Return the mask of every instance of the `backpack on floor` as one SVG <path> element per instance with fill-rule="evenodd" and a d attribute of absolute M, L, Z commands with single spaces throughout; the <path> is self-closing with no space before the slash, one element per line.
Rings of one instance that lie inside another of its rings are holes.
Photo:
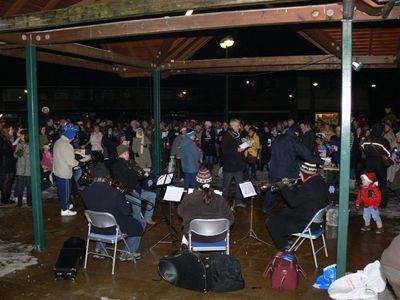
<path fill-rule="evenodd" d="M 270 275 L 271 281 L 271 285 L 273 289 L 277 289 L 283 291 L 291 291 L 296 290 L 298 285 L 299 279 L 299 272 L 306 278 L 306 274 L 302 268 L 298 263 L 295 255 L 289 252 L 285 251 L 279 251 L 274 257 L 271 263 L 268 265 L 263 274 L 263 277 L 266 278 Z"/>
<path fill-rule="evenodd" d="M 226 292 L 238 290 L 243 289 L 245 285 L 242 275 L 240 262 L 233 256 L 219 253 L 215 253 L 210 256 L 205 258 L 204 261 L 209 270 L 207 274 L 209 277 L 209 283 L 210 285 L 209 290 L 213 292 Z"/>

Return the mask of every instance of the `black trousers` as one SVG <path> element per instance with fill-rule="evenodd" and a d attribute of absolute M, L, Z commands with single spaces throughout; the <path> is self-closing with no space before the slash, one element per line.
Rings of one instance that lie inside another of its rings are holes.
<path fill-rule="evenodd" d="M 305 228 L 297 225 L 299 224 L 290 223 L 290 214 L 280 214 L 282 215 L 275 216 L 270 219 L 266 221 L 266 227 L 277 249 L 283 249 L 287 245 L 292 233 L 300 232 Z"/>
<path fill-rule="evenodd" d="M 381 190 L 382 202 L 380 207 L 385 208 L 387 204 L 388 200 L 387 193 L 387 169 L 384 165 L 380 157 L 367 157 L 366 160 L 365 164 L 366 170 L 364 171 L 370 171 L 374 172 L 377 177 L 379 190 L 380 189 Z"/>

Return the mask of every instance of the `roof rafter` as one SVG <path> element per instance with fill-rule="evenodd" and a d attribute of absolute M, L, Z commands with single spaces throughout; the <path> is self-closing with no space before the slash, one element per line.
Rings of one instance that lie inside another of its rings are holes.
<path fill-rule="evenodd" d="M 3 15 L 6 17 L 14 15 L 18 13 L 21 9 L 21 8 L 25 6 L 25 4 L 30 0 L 17 0 L 19 1 L 14 1 L 14 2 Z"/>
<path fill-rule="evenodd" d="M 320 29 L 305 29 L 307 30 L 297 31 L 298 35 L 299 34 L 317 47 L 328 54 L 332 54 L 336 56 L 337 57 L 341 57 L 341 44 L 333 39 L 332 37 L 327 34 L 327 33 Z"/>
<path fill-rule="evenodd" d="M 121 37 L 194 31 L 229 28 L 234 28 L 267 25 L 298 24 L 332 22 L 339 22 L 342 18 L 342 12 L 343 6 L 339 3 L 334 4 L 325 4 L 321 5 L 263 9 L 240 11 L 232 11 L 192 15 L 191 17 L 183 16 L 124 21 L 111 23 L 90 25 L 63 29 L 58 29 L 28 33 L 8 33 L 0 34 L 0 41 L 14 43 L 53 44 Z M 353 20 L 355 22 L 366 22 L 381 21 L 382 17 L 370 16 L 356 9 Z M 400 15 L 400 6 L 395 6 L 392 10 L 387 19 L 398 19 Z"/>

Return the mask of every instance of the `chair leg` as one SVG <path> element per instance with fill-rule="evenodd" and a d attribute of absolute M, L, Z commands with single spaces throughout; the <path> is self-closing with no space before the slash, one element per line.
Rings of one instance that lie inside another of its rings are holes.
<path fill-rule="evenodd" d="M 311 237 L 310 240 L 313 256 L 316 270 L 318 267 L 317 261 L 314 245 L 313 240 Z"/>
<path fill-rule="evenodd" d="M 86 248 L 85 258 L 84 265 L 84 269 L 86 269 L 87 265 L 87 261 L 89 249 L 89 244 L 90 240 L 88 236 Z"/>
<path fill-rule="evenodd" d="M 112 267 L 112 275 L 114 275 L 115 265 L 116 258 L 117 248 L 117 240 L 115 240 L 114 245 L 115 245 L 114 248 L 113 262 Z"/>
<path fill-rule="evenodd" d="M 305 240 L 305 238 L 301 238 L 300 242 L 299 242 L 295 248 L 294 252 L 296 252 L 300 247 Z"/>
<path fill-rule="evenodd" d="M 327 246 L 326 248 L 326 243 L 325 238 L 323 233 L 322 235 L 323 245 L 325 252 L 326 257 L 328 257 Z"/>

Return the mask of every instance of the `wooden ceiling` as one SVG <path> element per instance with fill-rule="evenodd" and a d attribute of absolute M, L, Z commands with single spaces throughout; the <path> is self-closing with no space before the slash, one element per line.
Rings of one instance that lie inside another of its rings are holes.
<path fill-rule="evenodd" d="M 144 38 L 136 39 L 132 37 L 138 34 L 143 35 L 161 32 L 176 32 L 189 30 L 247 26 L 280 24 L 313 23 L 313 17 L 318 22 L 340 20 L 341 5 L 332 1 L 280 0 L 236 0 L 208 1 L 204 6 L 208 5 L 214 9 L 222 7 L 226 9 L 232 5 L 232 11 L 200 14 L 189 17 L 176 16 L 174 4 L 183 9 L 185 5 L 202 6 L 199 1 L 169 0 L 170 6 L 164 3 L 159 5 L 169 9 L 173 17 L 160 17 L 153 19 L 136 17 L 123 20 L 115 19 L 121 23 L 103 21 L 90 25 L 82 24 L 78 27 L 74 24 L 66 26 L 61 23 L 53 23 L 58 29 L 47 28 L 32 30 L 39 26 L 33 25 L 31 30 L 26 30 L 20 25 L 25 16 L 34 13 L 32 20 L 52 17 L 44 12 L 58 10 L 69 18 L 84 11 L 71 10 L 69 15 L 67 9 L 83 7 L 87 13 L 92 9 L 118 8 L 121 16 L 125 16 L 121 7 L 130 3 L 129 0 L 1 0 L 0 5 L 0 14 L 4 20 L 15 18 L 17 31 L 9 33 L 0 33 L 0 55 L 23 58 L 23 44 L 26 44 L 26 36 L 30 36 L 40 49 L 38 60 L 116 73 L 123 77 L 134 77 L 149 76 L 152 67 L 158 67 L 167 75 L 197 73 L 255 72 L 273 70 L 340 69 L 341 33 L 340 26 L 314 29 L 308 28 L 297 32 L 320 49 L 325 56 L 310 56 L 294 57 L 288 61 L 280 57 L 266 57 L 247 59 L 190 60 L 191 57 L 213 38 L 210 34 L 192 36 L 175 34 L 174 37 Z M 364 58 L 366 67 L 395 67 L 400 48 L 400 25 L 396 26 L 353 28 L 353 55 Z M 385 1 L 360 0 L 356 2 L 355 21 L 378 21 L 384 18 L 395 19 L 399 17 L 400 11 L 398 6 L 393 14 L 394 1 Z M 136 0 L 139 6 L 143 5 L 142 14 L 152 16 L 157 15 L 156 7 L 151 13 L 146 5 L 156 4 L 156 0 Z M 74 42 L 84 43 L 88 40 L 93 40 L 97 43 L 96 47 Z M 101 40 L 106 36 L 121 37 L 115 41 Z M 53 44 L 44 39 L 54 37 L 57 42 Z M 271 12 L 271 17 L 266 20 L 263 15 Z M 309 6 L 316 3 L 321 5 L 321 16 L 318 6 Z M 255 5 L 253 10 L 247 10 L 249 5 Z M 304 6 L 293 7 L 293 2 Z M 125 41 L 124 36 L 131 38 Z M 135 11 L 131 8 L 133 17 Z M 107 30 L 112 26 L 116 28 Z M 43 11 L 42 15 L 36 14 Z"/>

